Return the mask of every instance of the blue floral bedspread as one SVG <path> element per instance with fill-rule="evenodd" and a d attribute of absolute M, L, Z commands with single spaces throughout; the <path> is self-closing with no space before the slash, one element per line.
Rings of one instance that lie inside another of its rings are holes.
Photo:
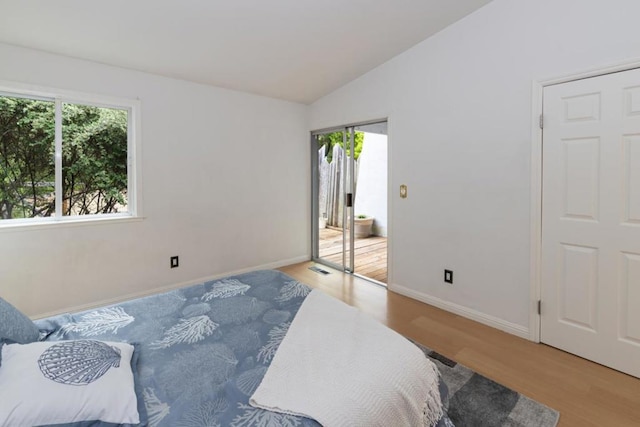
<path fill-rule="evenodd" d="M 87 338 L 140 344 L 138 369 L 150 426 L 188 427 L 245 426 L 320 426 L 314 421 L 306 418 L 284 415 L 251 407 L 248 400 L 260 383 L 293 318 L 311 288 L 278 271 L 256 271 L 80 313 L 60 315 L 36 322 L 48 341 Z"/>

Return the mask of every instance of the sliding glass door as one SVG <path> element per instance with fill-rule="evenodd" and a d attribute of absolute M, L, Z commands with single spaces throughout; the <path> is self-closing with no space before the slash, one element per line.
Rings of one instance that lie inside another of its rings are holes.
<path fill-rule="evenodd" d="M 336 268 L 349 272 L 353 272 L 354 259 L 353 246 L 353 229 L 354 175 L 355 165 L 352 148 L 353 142 L 353 127 L 347 127 L 324 132 L 314 133 L 312 137 L 313 203 L 313 258 Z"/>
<path fill-rule="evenodd" d="M 387 180 L 388 162 L 387 121 L 375 121 L 325 130 L 312 133 L 312 210 L 313 214 L 312 251 L 314 260 L 344 271 L 357 274 L 383 284 L 387 282 Z"/>

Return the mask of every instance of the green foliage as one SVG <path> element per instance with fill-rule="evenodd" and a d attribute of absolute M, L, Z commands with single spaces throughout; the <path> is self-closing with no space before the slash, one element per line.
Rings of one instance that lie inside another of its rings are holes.
<path fill-rule="evenodd" d="M 127 174 L 127 111 L 71 104 L 64 104 L 62 115 L 62 192 L 63 215 L 80 215 L 116 212 L 126 206 Z M 52 216 L 55 212 L 55 108 L 53 102 L 20 98 L 0 97 L 0 219 Z"/>
<path fill-rule="evenodd" d="M 127 111 L 69 104 L 65 104 L 63 110 L 63 180 L 63 215 L 101 213 L 117 212 L 117 205 L 126 205 L 127 175 Z"/>
<path fill-rule="evenodd" d="M 54 102 L 28 100 L 30 99 L 0 97 L 0 217 L 4 219 L 46 216 L 54 214 L 55 203 L 51 202 L 49 195 L 53 192 L 55 170 L 54 165 Z"/>
<path fill-rule="evenodd" d="M 317 136 L 318 150 L 320 150 L 324 145 L 325 149 L 325 157 L 329 163 L 332 161 L 333 152 L 333 148 L 336 144 L 344 149 L 343 137 L 344 131 L 332 132 L 334 133 L 321 134 Z M 362 150 L 364 139 L 364 133 L 356 131 L 354 134 L 354 146 L 355 160 L 357 160 Z M 347 156 L 351 156 L 350 150 L 347 150 Z M 350 138 L 348 134 L 346 138 Z"/>

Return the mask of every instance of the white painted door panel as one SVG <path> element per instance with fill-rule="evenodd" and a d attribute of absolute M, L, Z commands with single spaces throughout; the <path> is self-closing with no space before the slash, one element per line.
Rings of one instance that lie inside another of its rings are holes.
<path fill-rule="evenodd" d="M 544 93 L 543 167 L 542 286 L 541 341 L 551 345 L 635 376 L 640 377 L 640 70 L 632 70 L 546 87 Z"/>

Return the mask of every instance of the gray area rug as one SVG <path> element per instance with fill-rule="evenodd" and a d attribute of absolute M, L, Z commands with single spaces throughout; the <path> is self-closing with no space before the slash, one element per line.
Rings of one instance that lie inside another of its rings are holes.
<path fill-rule="evenodd" d="M 449 397 L 443 402 L 450 418 L 456 427 L 556 427 L 559 417 L 559 412 L 529 398 L 487 378 L 455 362 L 424 346 L 414 342 L 432 360 L 436 363 L 449 390 Z"/>

